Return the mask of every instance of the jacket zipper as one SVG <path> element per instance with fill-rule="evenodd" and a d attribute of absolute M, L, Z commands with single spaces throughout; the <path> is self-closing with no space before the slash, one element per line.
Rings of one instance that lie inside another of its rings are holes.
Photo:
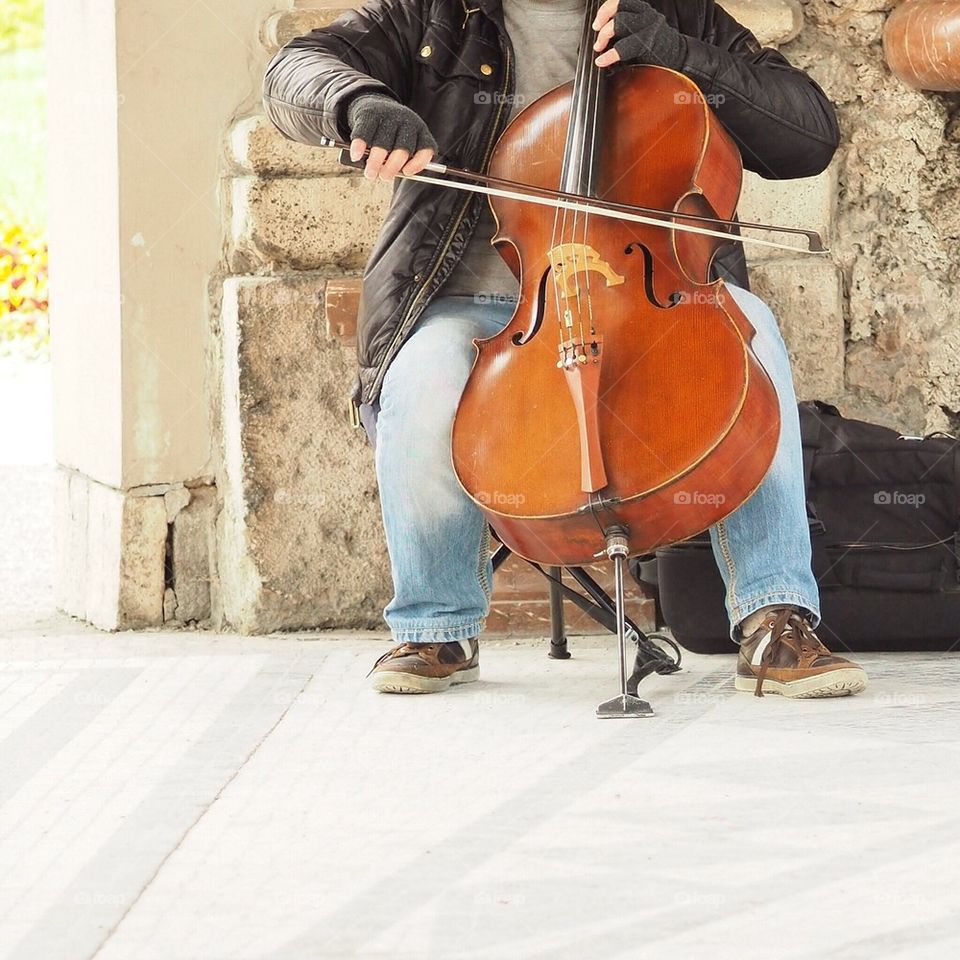
<path fill-rule="evenodd" d="M 372 387 L 374 395 L 378 392 L 397 341 L 406 330 L 420 298 L 431 282 L 442 264 L 447 251 L 457 230 L 474 198 L 469 195 L 454 220 L 446 238 L 434 263 L 426 278 L 415 293 L 405 314 L 391 340 Z M 485 170 L 495 145 L 496 136 L 511 78 L 512 65 L 509 40 L 504 46 L 505 58 L 504 83 L 498 100 L 497 109 L 490 131 L 482 163 L 481 170 Z M 356 402 L 352 400 L 352 406 L 356 407 Z M 360 417 L 357 411 L 357 422 Z"/>

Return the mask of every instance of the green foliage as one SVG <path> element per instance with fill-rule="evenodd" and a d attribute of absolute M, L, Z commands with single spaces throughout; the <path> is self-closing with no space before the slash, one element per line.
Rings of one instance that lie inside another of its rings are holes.
<path fill-rule="evenodd" d="M 49 328 L 47 282 L 47 243 L 44 233 L 25 229 L 0 212 L 0 355 L 16 351 L 35 357 L 46 357 L 49 353 Z"/>
<path fill-rule="evenodd" d="M 45 229 L 31 224 L 45 222 L 46 194 L 45 96 L 43 43 L 44 35 L 44 0 L 0 0 L 0 179 L 0 354 L 15 352 L 38 357 L 49 356 L 49 326 L 47 288 L 47 246 Z"/>
<path fill-rule="evenodd" d="M 43 43 L 44 8 L 44 0 L 0 0 L 0 52 L 39 46 Z"/>
<path fill-rule="evenodd" d="M 0 53 L 0 206 L 10 209 L 18 222 L 40 226 L 46 222 L 47 204 L 46 167 L 47 163 L 45 59 L 43 47 Z"/>

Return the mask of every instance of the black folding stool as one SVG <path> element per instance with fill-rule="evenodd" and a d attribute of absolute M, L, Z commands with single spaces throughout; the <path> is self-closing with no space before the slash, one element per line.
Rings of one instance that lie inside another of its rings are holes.
<path fill-rule="evenodd" d="M 616 607 L 611 597 L 584 568 L 545 566 L 524 560 L 548 581 L 550 594 L 551 632 L 548 657 L 564 660 L 571 658 L 566 637 L 563 598 L 568 599 L 610 633 L 617 634 Z M 641 679 L 654 672 L 664 675 L 680 670 L 681 650 L 672 638 L 660 632 L 644 633 L 630 617 L 624 616 L 627 638 L 635 643 L 637 647 L 632 673 L 627 682 L 627 691 L 635 697 Z M 494 571 L 499 569 L 513 551 L 501 543 L 494 552 L 492 558 Z M 563 582 L 564 569 L 576 581 L 584 593 L 572 589 Z M 653 639 L 670 647 L 672 654 L 659 647 Z"/>

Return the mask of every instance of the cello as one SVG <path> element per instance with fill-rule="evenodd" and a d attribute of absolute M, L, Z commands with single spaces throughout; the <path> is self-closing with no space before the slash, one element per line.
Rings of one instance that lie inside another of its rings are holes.
<path fill-rule="evenodd" d="M 493 338 L 475 341 L 477 356 L 456 413 L 452 435 L 453 466 L 462 488 L 480 508 L 501 542 L 529 561 L 552 566 L 581 566 L 606 555 L 615 565 L 621 693 L 597 708 L 598 717 L 651 715 L 649 705 L 626 692 L 623 568 L 627 558 L 698 534 L 736 510 L 760 485 L 773 459 L 781 430 L 776 388 L 750 347 L 755 331 L 721 280 L 710 281 L 711 265 L 723 244 L 742 241 L 781 245 L 731 234 L 735 225 L 804 234 L 813 253 L 825 252 L 815 233 L 733 221 L 743 179 L 739 150 L 693 81 L 673 70 L 648 65 L 600 69 L 594 64 L 592 23 L 599 3 L 591 0 L 585 13 L 575 79 L 546 93 L 515 116 L 498 139 L 486 172 L 480 174 L 433 163 L 414 178 L 488 194 L 497 227 L 492 241 L 520 282 L 519 300 L 511 321 Z"/>

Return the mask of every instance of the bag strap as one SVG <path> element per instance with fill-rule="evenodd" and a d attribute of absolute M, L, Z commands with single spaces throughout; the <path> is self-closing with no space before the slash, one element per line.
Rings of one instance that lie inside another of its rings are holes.
<path fill-rule="evenodd" d="M 960 440 L 954 445 L 954 482 L 956 489 L 955 491 L 957 499 L 957 526 L 954 535 L 953 542 L 954 564 L 955 579 L 957 584 L 960 584 Z"/>
<path fill-rule="evenodd" d="M 816 454 L 820 447 L 820 438 L 822 431 L 822 416 L 827 415 L 841 416 L 837 408 L 822 401 L 814 400 L 798 404 L 801 430 L 801 447 L 803 466 L 803 479 L 806 509 L 814 553 L 818 552 L 817 548 L 823 549 L 822 543 L 818 543 L 813 539 L 826 533 L 825 526 L 817 514 L 815 507 L 809 495 L 810 491 L 813 466 Z"/>
<path fill-rule="evenodd" d="M 800 424 L 804 479 L 805 490 L 809 490 L 813 464 L 816 452 L 821 447 L 821 437 L 823 430 L 823 419 L 827 416 L 843 419 L 837 407 L 820 400 L 803 401 L 798 404 L 798 413 Z"/>

